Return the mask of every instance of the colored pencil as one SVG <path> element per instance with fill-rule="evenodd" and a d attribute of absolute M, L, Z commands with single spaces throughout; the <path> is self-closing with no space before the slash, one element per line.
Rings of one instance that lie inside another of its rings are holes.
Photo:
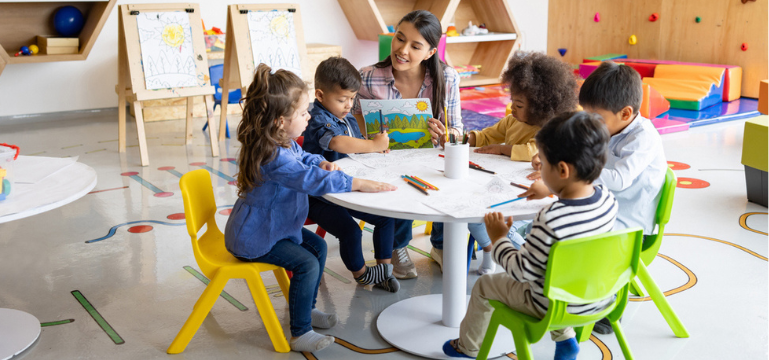
<path fill-rule="evenodd" d="M 447 108 L 448 107 L 444 106 L 444 119 L 446 135 L 446 142 L 450 141 L 449 140 L 448 121 L 448 117 Z"/>
<path fill-rule="evenodd" d="M 435 190 L 440 190 L 437 187 L 420 178 L 415 176 L 410 176 L 413 178 L 427 185 Z"/>
<path fill-rule="evenodd" d="M 493 208 L 506 204 L 516 201 L 521 200 L 527 198 L 525 197 L 520 197 L 510 200 L 506 201 L 496 204 L 489 206 L 489 208 Z"/>
<path fill-rule="evenodd" d="M 485 169 L 475 166 L 469 164 L 469 167 L 472 169 L 476 170 L 481 171 L 492 174 L 496 174 L 496 172 Z"/>
<path fill-rule="evenodd" d="M 430 186 L 423 182 L 416 179 L 415 177 L 407 175 L 402 175 L 401 177 L 405 179 L 408 179 L 414 182 L 418 185 L 428 190 L 432 189 Z"/>
<path fill-rule="evenodd" d="M 512 182 L 510 184 L 517 187 L 527 190 L 531 187 L 525 185 L 519 184 Z M 551 194 L 547 196 L 553 199 L 554 196 L 555 195 Z"/>
<path fill-rule="evenodd" d="M 410 179 L 409 177 L 405 176 L 403 176 L 402 179 L 407 182 L 411 183 L 425 190 L 427 190 L 427 188 L 421 185 L 415 181 Z"/>
<path fill-rule="evenodd" d="M 380 109 L 379 112 L 380 129 L 380 133 L 384 132 L 384 127 L 382 111 Z"/>
<path fill-rule="evenodd" d="M 415 188 L 420 191 L 426 195 L 429 195 L 429 193 L 423 188 L 411 181 L 407 179 L 403 179 L 406 180 L 409 185 Z"/>

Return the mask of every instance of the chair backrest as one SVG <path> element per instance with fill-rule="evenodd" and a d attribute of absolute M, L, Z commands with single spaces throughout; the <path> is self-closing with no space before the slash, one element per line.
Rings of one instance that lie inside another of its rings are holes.
<path fill-rule="evenodd" d="M 300 136 L 295 139 L 295 140 L 300 147 L 304 146 L 303 145 L 303 141 L 304 137 L 302 136 Z"/>
<path fill-rule="evenodd" d="M 639 227 L 627 229 L 581 238 L 558 241 L 551 248 L 546 273 L 544 289 L 544 295 L 550 299 L 575 304 L 581 304 L 594 302 L 607 298 L 621 290 L 636 275 L 643 236 L 643 229 Z"/>
<path fill-rule="evenodd" d="M 665 180 L 661 191 L 660 198 L 655 216 L 655 222 L 657 233 L 646 238 L 648 239 L 644 242 L 641 257 L 645 264 L 649 265 L 656 256 L 662 241 L 665 225 L 669 222 L 672 211 L 673 202 L 677 183 L 677 179 L 672 169 L 668 168 L 666 172 Z"/>
<path fill-rule="evenodd" d="M 216 206 L 209 172 L 204 169 L 197 169 L 189 172 L 183 175 L 180 180 L 180 187 L 182 194 L 186 221 L 188 232 L 194 243 L 197 238 L 198 233 L 204 224 L 208 224 L 210 231 L 212 226 L 218 230 L 214 218 L 216 211 Z"/>
<path fill-rule="evenodd" d="M 217 64 L 209 67 L 209 72 L 211 84 L 214 86 L 215 90 L 214 98 L 216 102 L 221 102 L 222 98 L 222 90 L 219 83 L 223 76 L 223 64 Z M 241 89 L 232 90 L 232 88 L 229 92 L 228 101 L 229 104 L 238 103 L 241 97 Z"/>

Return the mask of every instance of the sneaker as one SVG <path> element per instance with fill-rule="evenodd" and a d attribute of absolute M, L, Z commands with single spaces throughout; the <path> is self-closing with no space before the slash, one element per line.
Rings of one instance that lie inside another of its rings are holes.
<path fill-rule="evenodd" d="M 442 255 L 443 252 L 442 249 L 438 249 L 434 247 L 430 250 L 430 254 L 433 260 L 437 262 L 442 273 L 442 264 L 443 260 Z"/>
<path fill-rule="evenodd" d="M 611 334 L 613 333 L 613 329 L 611 325 L 611 324 L 607 318 L 603 318 L 594 324 L 593 331 L 593 332 L 604 335 Z"/>
<path fill-rule="evenodd" d="M 398 279 L 407 279 L 416 278 L 417 274 L 415 266 L 410 257 L 408 253 L 408 249 L 405 247 L 400 249 L 394 249 L 392 253 L 392 257 L 391 262 L 393 266 L 392 274 Z"/>

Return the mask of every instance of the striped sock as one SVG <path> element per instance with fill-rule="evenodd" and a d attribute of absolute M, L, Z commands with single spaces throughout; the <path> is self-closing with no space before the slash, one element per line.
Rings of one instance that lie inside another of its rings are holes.
<path fill-rule="evenodd" d="M 376 284 L 384 281 L 392 275 L 393 265 L 391 264 L 379 264 L 372 267 L 367 266 L 364 274 L 355 279 L 358 283 L 363 285 Z"/>
<path fill-rule="evenodd" d="M 385 280 L 385 281 L 378 283 L 375 284 L 374 287 L 377 287 L 393 293 L 398 292 L 400 285 L 398 281 L 394 276 L 390 276 L 390 277 Z"/>

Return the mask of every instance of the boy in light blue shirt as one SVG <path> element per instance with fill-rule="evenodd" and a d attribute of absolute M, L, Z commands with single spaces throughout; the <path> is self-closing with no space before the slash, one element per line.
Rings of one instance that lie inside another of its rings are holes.
<path fill-rule="evenodd" d="M 615 230 L 639 226 L 644 229 L 644 237 L 655 234 L 654 220 L 668 166 L 664 153 L 660 136 L 650 120 L 640 115 L 639 111 L 642 101 L 643 94 L 641 77 L 634 69 L 611 62 L 603 62 L 585 81 L 580 90 L 579 103 L 585 111 L 601 115 L 611 136 L 607 161 L 605 166 L 595 183 L 603 185 L 611 191 L 619 204 L 619 210 L 615 225 Z M 550 193 L 541 181 L 536 181 L 524 195 L 532 199 L 539 199 Z M 611 333 L 612 329 L 608 321 L 604 319 L 595 324 L 594 331 L 603 334 Z M 536 158 L 531 162 L 536 165 Z"/>

